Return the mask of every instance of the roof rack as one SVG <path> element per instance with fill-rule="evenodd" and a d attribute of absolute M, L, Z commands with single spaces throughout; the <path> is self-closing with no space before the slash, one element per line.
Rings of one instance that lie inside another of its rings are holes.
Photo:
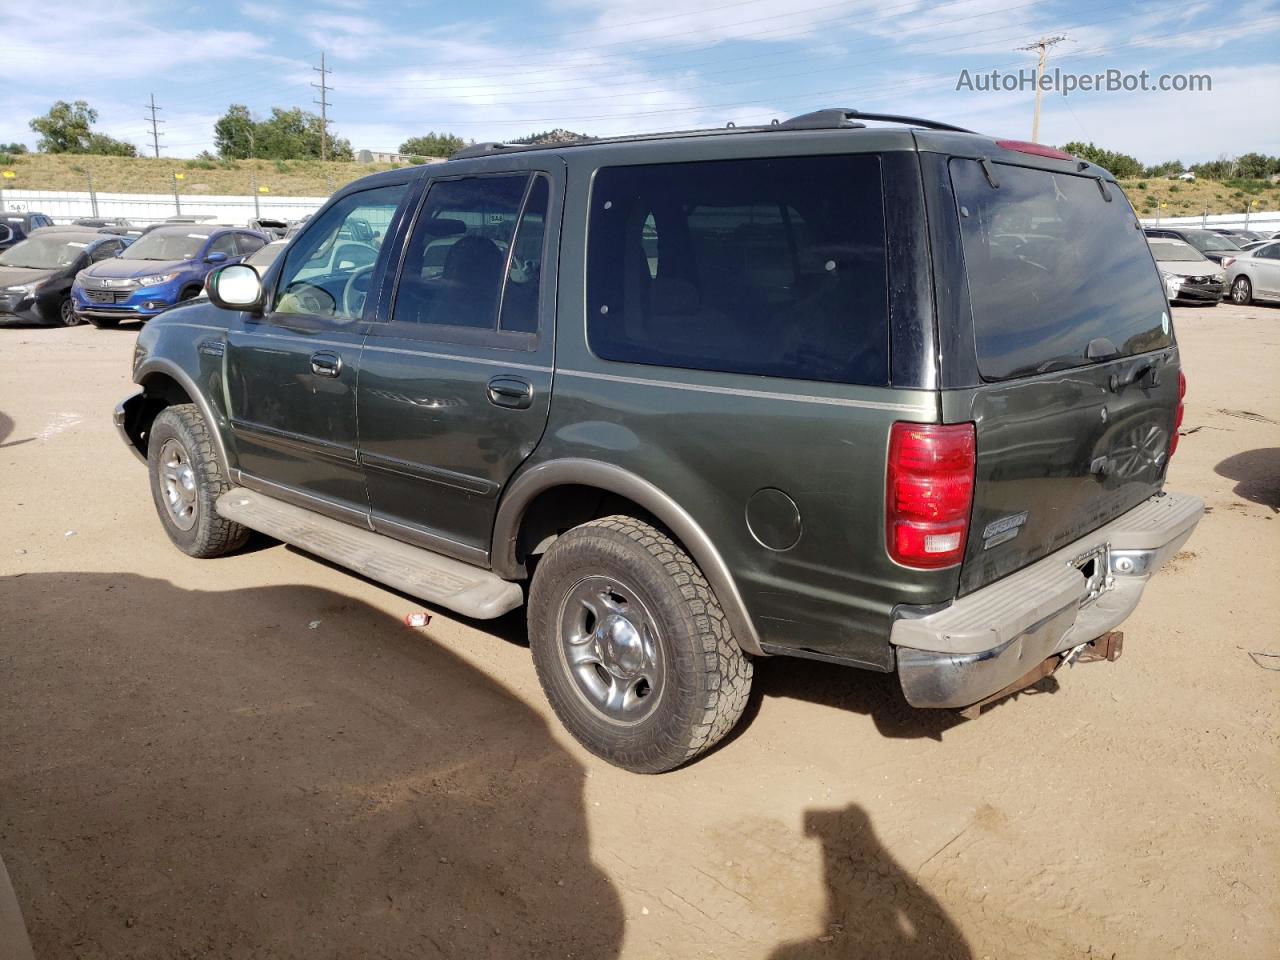
<path fill-rule="evenodd" d="M 450 155 L 450 161 L 518 152 L 572 148 L 587 145 L 636 142 L 665 139 L 773 132 L 781 130 L 826 129 L 858 129 L 867 127 L 863 120 L 897 123 L 943 131 L 970 133 L 975 131 L 937 121 L 907 116 L 864 112 L 849 108 L 827 108 L 796 116 L 784 121 L 773 120 L 770 124 L 738 127 L 731 123 L 723 127 L 627 135 L 603 138 L 585 138 L 575 141 L 540 144 L 518 144 L 495 142 L 485 142 L 467 146 Z"/>

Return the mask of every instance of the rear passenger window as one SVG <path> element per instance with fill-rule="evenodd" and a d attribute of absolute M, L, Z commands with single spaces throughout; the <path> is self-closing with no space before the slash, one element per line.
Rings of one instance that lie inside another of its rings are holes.
<path fill-rule="evenodd" d="M 517 222 L 530 178 L 524 173 L 433 182 L 410 240 L 395 299 L 392 322 L 496 330 L 500 301 Z"/>
<path fill-rule="evenodd" d="M 587 273 L 589 341 L 595 353 L 607 360 L 821 381 L 882 385 L 888 382 L 888 348 L 886 243 L 879 157 L 873 154 L 740 160 L 605 168 L 598 171 L 592 193 Z"/>

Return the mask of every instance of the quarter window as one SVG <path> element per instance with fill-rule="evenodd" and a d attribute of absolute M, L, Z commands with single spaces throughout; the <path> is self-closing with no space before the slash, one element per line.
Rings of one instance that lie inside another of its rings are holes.
<path fill-rule="evenodd" d="M 597 173 L 591 201 L 587 278 L 589 342 L 596 355 L 616 361 L 810 380 L 881 385 L 888 381 L 888 351 L 886 243 L 879 156 L 870 154 L 758 159 L 604 168 Z"/>
<path fill-rule="evenodd" d="M 276 288 L 275 313 L 309 315 L 346 321 L 355 320 L 361 316 L 381 244 L 407 188 L 407 184 L 393 184 L 347 195 L 309 222 L 290 248 Z"/>

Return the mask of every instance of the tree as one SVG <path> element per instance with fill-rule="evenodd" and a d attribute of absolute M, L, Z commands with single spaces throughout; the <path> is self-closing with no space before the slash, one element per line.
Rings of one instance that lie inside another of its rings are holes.
<path fill-rule="evenodd" d="M 27 154 L 28 148 L 25 144 L 16 142 L 5 144 L 0 144 L 0 153 L 8 154 L 12 155 L 17 154 Z"/>
<path fill-rule="evenodd" d="M 400 144 L 398 152 L 405 155 L 428 157 L 446 157 L 463 148 L 465 144 L 462 138 L 455 135 L 443 132 L 439 134 L 432 131 L 422 136 L 412 137 Z"/>
<path fill-rule="evenodd" d="M 82 99 L 71 103 L 60 100 L 55 102 L 45 116 L 33 118 L 29 123 L 30 128 L 41 136 L 37 149 L 47 153 L 102 154 L 125 156 L 137 156 L 135 145 L 93 131 L 92 126 L 97 120 L 99 114 Z"/>
<path fill-rule="evenodd" d="M 260 158 L 284 160 L 320 157 L 322 124 L 320 116 L 297 108 L 289 109 L 274 107 L 269 118 L 260 121 L 253 118 L 247 106 L 234 103 L 214 125 L 215 144 L 221 157 L 232 159 Z M 353 156 L 349 141 L 329 135 L 326 154 L 332 160 L 351 160 Z"/>
<path fill-rule="evenodd" d="M 1167 161 L 1151 166 L 1146 167 L 1142 175 L 1151 178 L 1159 178 L 1175 176 L 1184 172 L 1186 168 L 1180 160 Z"/>
<path fill-rule="evenodd" d="M 1134 157 L 1123 153 L 1107 150 L 1090 143 L 1071 142 L 1061 147 L 1064 151 L 1105 169 L 1118 179 L 1134 178 L 1143 175 L 1143 165 Z"/>
<path fill-rule="evenodd" d="M 1236 177 L 1236 161 L 1222 154 L 1217 160 L 1192 165 L 1191 170 L 1201 179 L 1222 181 Z"/>
<path fill-rule="evenodd" d="M 1236 159 L 1236 175 L 1242 178 L 1253 179 L 1264 179 L 1275 173 L 1280 173 L 1280 158 L 1254 152 L 1250 152 L 1242 155 Z"/>

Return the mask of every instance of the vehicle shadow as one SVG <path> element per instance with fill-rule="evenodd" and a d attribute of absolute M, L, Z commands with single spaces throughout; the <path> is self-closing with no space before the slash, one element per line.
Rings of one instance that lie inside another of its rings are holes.
<path fill-rule="evenodd" d="M 23 439 L 10 442 L 5 442 L 8 436 L 12 434 L 15 424 L 12 418 L 0 411 L 0 448 L 11 447 L 31 442 L 36 438 L 30 437 Z"/>
<path fill-rule="evenodd" d="M 0 768 L 0 841 L 38 956 L 165 957 L 194 955 L 341 958 L 361 956 L 616 957 L 625 926 L 618 894 L 590 856 L 583 795 L 585 771 L 550 733 L 544 720 L 515 695 L 431 639 L 358 600 L 311 586 L 275 586 L 224 592 L 189 590 L 139 575 L 63 572 L 0 577 L 0 722 L 7 756 Z"/>
<path fill-rule="evenodd" d="M 1260 448 L 1235 454 L 1219 462 L 1214 469 L 1218 475 L 1237 482 L 1232 492 L 1243 499 L 1268 507 L 1274 512 L 1280 512 L 1280 448 Z"/>
<path fill-rule="evenodd" d="M 801 960 L 838 957 L 842 960 L 971 960 L 972 953 L 962 934 L 939 903 L 907 873 L 877 839 L 869 817 L 861 807 L 853 803 L 843 809 L 811 810 L 805 813 L 805 833 L 822 842 L 827 905 L 826 932 L 813 940 L 783 944 L 770 954 L 770 960 Z"/>

